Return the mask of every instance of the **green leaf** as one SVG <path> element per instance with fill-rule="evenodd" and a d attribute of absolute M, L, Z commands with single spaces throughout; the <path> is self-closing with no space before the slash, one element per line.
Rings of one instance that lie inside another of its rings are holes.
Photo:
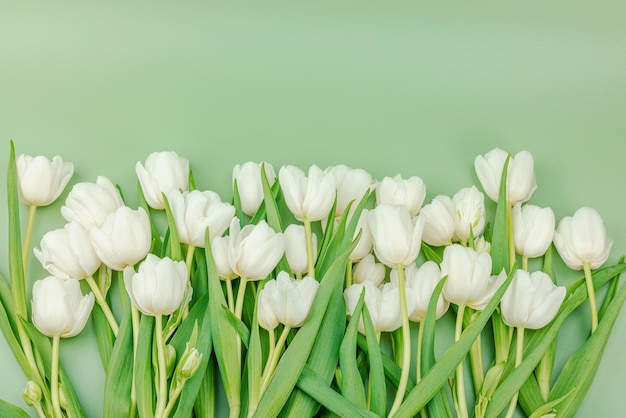
<path fill-rule="evenodd" d="M 347 400 L 362 408 L 366 408 L 366 398 L 363 384 L 356 360 L 356 340 L 362 311 L 364 304 L 365 289 L 363 289 L 348 325 L 342 342 L 340 348 L 339 361 L 343 385 L 342 383 L 341 393 Z"/>
<path fill-rule="evenodd" d="M 104 398 L 108 402 L 104 402 L 103 417 L 110 417 L 112 418 L 130 415 L 130 396 L 132 387 L 134 356 L 132 323 L 130 309 L 124 316 L 120 325 L 120 329 L 112 351 L 110 355 L 110 362 L 105 363 L 106 376 L 105 383 Z M 111 330 L 104 318 L 104 326 Z"/>
<path fill-rule="evenodd" d="M 385 417 L 387 408 L 387 395 L 386 390 L 381 390 L 386 387 L 383 360 L 373 323 L 366 305 L 364 305 L 362 313 L 363 321 L 365 332 L 365 337 L 368 349 L 369 369 L 369 400 L 370 410 L 380 417 Z"/>
<path fill-rule="evenodd" d="M 559 398 L 544 404 L 537 408 L 533 413 L 529 415 L 529 418 L 541 418 L 553 411 L 556 406 L 564 400 L 571 394 L 573 393 L 573 389 L 563 396 Z"/>
<path fill-rule="evenodd" d="M 9 220 L 9 274 L 12 292 L 14 299 L 14 306 L 15 312 L 25 318 L 27 317 L 25 283 L 23 264 L 22 251 L 21 231 L 19 209 L 18 184 L 14 145 L 12 139 L 10 142 L 10 155 L 8 168 L 7 181 L 8 214 Z"/>
<path fill-rule="evenodd" d="M 216 392 L 215 391 L 215 369 L 216 367 L 214 354 L 213 352 L 207 365 L 201 385 L 194 403 L 194 414 L 195 418 L 213 418 L 216 416 L 215 401 Z"/>
<path fill-rule="evenodd" d="M 492 274 L 497 275 L 504 269 L 508 271 L 509 267 L 509 204 L 507 201 L 506 187 L 507 179 L 507 172 L 510 159 L 510 153 L 506 159 L 502 170 L 498 200 L 494 221 L 494 226 L 491 238 L 491 249 L 490 253 L 492 258 Z"/>
<path fill-rule="evenodd" d="M 9 418 L 30 418 L 30 415 L 20 408 L 7 402 L 0 399 L 0 416 Z"/>
<path fill-rule="evenodd" d="M 233 182 L 233 205 L 235 209 L 235 217 L 237 217 L 240 221 L 240 222 L 244 220 L 244 216 L 247 216 L 243 213 L 242 206 L 238 186 L 236 178 Z"/>
<path fill-rule="evenodd" d="M 175 221 L 166 194 L 162 193 L 163 200 L 168 223 L 169 234 L 170 254 L 171 259 L 175 261 L 179 261 L 184 260 L 178 233 Z"/>
<path fill-rule="evenodd" d="M 269 184 L 263 163 L 261 167 L 261 177 L 264 196 L 264 203 L 266 216 L 268 225 L 273 228 L 275 232 L 283 232 L 283 227 L 279 210 L 276 201 Z M 284 254 L 276 268 L 279 271 L 286 271 L 291 275 L 291 270 Z"/>
<path fill-rule="evenodd" d="M 94 304 L 92 315 L 97 345 L 103 367 L 105 370 L 108 368 L 115 341 L 115 337 L 100 305 Z"/>
<path fill-rule="evenodd" d="M 430 246 L 424 242 L 422 242 L 421 246 L 422 252 L 425 256 L 426 260 L 436 262 L 437 264 L 441 264 L 442 260 L 442 255 Z"/>
<path fill-rule="evenodd" d="M 401 368 L 385 353 L 376 348 L 380 353 L 382 360 L 385 376 L 393 386 L 395 388 L 399 387 L 398 386 L 401 374 Z M 361 335 L 357 336 L 357 343 L 360 349 L 364 351 L 369 356 L 372 352 L 368 346 L 366 338 Z M 408 379 L 406 392 L 407 396 L 415 386 L 415 383 L 410 379 Z"/>
<path fill-rule="evenodd" d="M 263 355 L 258 318 L 258 298 L 255 298 L 252 318 L 251 323 L 251 330 L 246 337 L 242 336 L 242 340 L 247 342 L 248 351 L 246 357 L 246 363 L 248 395 L 247 400 L 249 405 L 258 405 L 260 394 L 261 381 L 263 370 Z M 260 292 L 266 282 L 262 280 L 257 291 Z M 245 324 L 241 323 L 243 329 L 247 331 Z"/>
<path fill-rule="evenodd" d="M 223 313 L 228 321 L 239 336 L 242 341 L 243 345 L 248 348 L 251 332 L 248 328 L 244 323 L 244 322 L 237 318 L 234 314 L 226 305 L 221 305 Z"/>
<path fill-rule="evenodd" d="M 428 401 L 432 398 L 447 381 L 449 376 L 453 373 L 456 368 L 467 355 L 473 343 L 481 332 L 499 303 L 499 302 L 514 276 L 511 272 L 505 281 L 495 293 L 491 300 L 470 326 L 463 331 L 461 338 L 446 351 L 435 364 L 426 374 L 420 382 L 414 387 L 393 416 L 395 417 L 402 417 L 413 416 L 426 405 Z"/>
<path fill-rule="evenodd" d="M 26 357 L 23 352 L 16 333 L 14 326 L 9 315 L 14 314 L 11 309 L 12 305 L 12 301 L 8 299 L 5 301 L 0 299 L 0 329 L 2 332 L 8 345 L 12 352 L 16 360 L 24 372 L 28 375 L 28 370 L 30 370 L 30 366 Z M 4 282 L 4 278 L 0 277 L 0 281 Z M 9 306 L 9 310 L 5 310 L 5 306 Z"/>
<path fill-rule="evenodd" d="M 153 377 L 154 379 L 154 370 L 152 364 L 152 350 L 154 331 L 154 317 L 146 315 L 141 315 L 139 330 L 138 345 L 136 349 L 136 357 L 135 380 L 138 412 L 140 418 L 150 418 L 154 417 L 154 409 L 155 391 Z"/>

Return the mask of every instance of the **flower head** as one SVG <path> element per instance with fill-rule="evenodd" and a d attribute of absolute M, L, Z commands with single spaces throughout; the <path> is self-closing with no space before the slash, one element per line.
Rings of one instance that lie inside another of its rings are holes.
<path fill-rule="evenodd" d="M 18 193 L 20 201 L 29 205 L 40 206 L 47 206 L 56 200 L 62 192 L 72 176 L 74 171 L 73 163 L 66 162 L 59 156 L 54 156 L 52 160 L 42 156 L 32 156 L 23 154 L 17 157 L 16 162 Z"/>
<path fill-rule="evenodd" d="M 534 205 L 522 205 L 519 203 L 512 208 L 512 217 L 514 241 L 516 252 L 521 255 L 530 258 L 543 256 L 552 242 L 554 236 L 555 226 L 555 219 L 554 212 L 549 208 L 544 208 Z"/>
<path fill-rule="evenodd" d="M 231 221 L 230 229 L 229 250 L 228 254 L 230 266 L 232 270 L 235 274 L 248 280 L 260 280 L 265 278 L 276 266 L 283 255 L 285 250 L 285 245 L 283 233 L 276 233 L 264 220 L 255 225 L 251 224 L 240 228 L 238 217 Z"/>
<path fill-rule="evenodd" d="M 242 164 L 238 164 L 234 166 L 232 175 L 233 183 L 236 181 L 240 200 L 243 212 L 247 215 L 252 216 L 256 213 L 264 197 L 261 174 L 261 167 L 264 166 L 266 176 L 270 186 L 274 183 L 276 176 L 275 171 L 272 165 L 266 162 L 262 163 L 256 163 L 251 161 Z"/>
<path fill-rule="evenodd" d="M 88 229 L 95 226 L 101 226 L 105 221 L 108 214 L 113 212 L 123 205 L 120 193 L 109 179 L 103 176 L 98 176 L 95 183 L 85 182 L 78 183 L 73 186 L 64 204 L 61 208 L 61 214 L 69 223 L 74 221 L 79 223 Z"/>
<path fill-rule="evenodd" d="M 419 253 L 421 246 L 421 239 L 424 226 L 424 219 L 420 216 L 411 218 L 406 207 L 397 205 L 380 204 L 368 213 L 368 224 L 374 243 L 374 251 L 378 259 L 384 264 L 390 267 L 394 267 L 399 264 L 408 265 L 415 261 Z"/>
<path fill-rule="evenodd" d="M 307 255 L 305 230 L 304 226 L 296 224 L 290 224 L 284 231 L 285 251 L 285 255 L 290 268 L 293 273 L 299 274 L 307 271 L 308 266 Z M 317 236 L 312 234 L 313 248 L 314 262 L 317 256 Z"/>
<path fill-rule="evenodd" d="M 400 174 L 393 177 L 386 177 L 377 185 L 376 192 L 376 196 L 377 204 L 401 205 L 406 207 L 410 215 L 414 216 L 418 214 L 424 201 L 426 193 L 426 187 L 423 181 L 420 177 L 414 176 L 404 180 Z"/>
<path fill-rule="evenodd" d="M 333 204 L 337 192 L 336 187 L 335 178 L 333 175 L 324 173 L 318 166 L 312 165 L 309 169 L 307 177 L 300 168 L 290 165 L 285 165 L 279 171 L 279 182 L 287 205 L 289 209 L 299 221 L 303 221 L 306 217 L 311 222 L 320 220 L 326 218 Z"/>
<path fill-rule="evenodd" d="M 506 184 L 507 200 L 511 205 L 529 200 L 536 189 L 536 185 L 534 171 L 534 163 L 532 155 L 527 151 L 521 151 L 510 159 L 507 172 L 507 180 Z M 494 202 L 498 202 L 498 197 L 502 173 L 508 153 L 496 147 L 483 156 L 477 156 L 475 159 L 475 167 L 476 173 L 484 190 L 487 194 Z"/>
<path fill-rule="evenodd" d="M 137 162 L 135 169 L 146 201 L 151 208 L 160 210 L 164 209 L 164 204 L 162 194 L 167 193 L 173 189 L 185 191 L 189 190 L 189 163 L 188 159 L 179 156 L 174 152 L 153 152 L 147 158 L 144 166 L 141 162 Z"/>

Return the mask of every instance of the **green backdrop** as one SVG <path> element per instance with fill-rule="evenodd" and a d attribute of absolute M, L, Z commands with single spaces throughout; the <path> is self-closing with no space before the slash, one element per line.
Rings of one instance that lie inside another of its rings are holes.
<path fill-rule="evenodd" d="M 24 3 L 0 6 L 0 163 L 4 174 L 11 137 L 18 153 L 60 155 L 75 164 L 73 183 L 105 175 L 123 186 L 130 205 L 136 204 L 134 165 L 153 151 L 174 150 L 190 159 L 199 188 L 213 189 L 229 200 L 232 165 L 249 160 L 272 162 L 276 168 L 288 162 L 305 168 L 314 163 L 323 167 L 340 163 L 369 170 L 375 178 L 396 174 L 419 175 L 428 186 L 428 202 L 435 194 L 449 194 L 476 182 L 472 159 L 496 146 L 514 152 L 526 149 L 534 154 L 538 188 L 530 203 L 554 208 L 558 220 L 585 205 L 599 210 L 614 241 L 611 263 L 626 252 L 626 169 L 623 163 L 626 147 L 626 2 L 619 0 L 502 3 L 504 2 L 326 2 L 246 4 L 164 3 L 124 5 L 69 4 L 55 5 Z M 622 417 L 626 402 L 623 377 L 626 373 L 626 313 L 624 309 L 610 340 L 596 379 L 578 416 Z M 90 417 L 100 416 L 104 376 L 89 323 L 84 334 L 62 342 L 61 355 Z M 25 381 L 4 340 L 0 338 L 0 398 L 23 406 L 20 393 Z M 59 211 L 67 190 L 56 204 L 41 210 L 32 242 L 37 245 L 42 234 L 63 224 Z M 0 273 L 7 275 L 6 204 L 0 205 Z M 572 351 L 586 331 L 570 326 L 559 335 L 559 349 Z M 29 284 L 45 273 L 31 256 Z M 587 327 L 587 304 L 576 312 Z M 4 180 L 0 184 L 1 197 L 7 192 Z"/>

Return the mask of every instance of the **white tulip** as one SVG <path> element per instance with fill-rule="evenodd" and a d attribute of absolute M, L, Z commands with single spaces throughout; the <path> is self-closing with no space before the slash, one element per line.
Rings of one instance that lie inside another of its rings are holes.
<path fill-rule="evenodd" d="M 456 208 L 454 203 L 450 197 L 443 195 L 434 197 L 431 203 L 424 206 L 421 210 L 421 215 L 424 219 L 424 229 L 422 239 L 428 244 L 434 246 L 442 246 L 451 244 L 452 240 L 455 236 L 456 224 Z"/>
<path fill-rule="evenodd" d="M 514 241 L 516 252 L 521 255 L 527 258 L 533 258 L 543 256 L 551 244 L 554 236 L 555 226 L 555 219 L 554 212 L 549 208 L 544 208 L 534 205 L 522 205 L 519 203 L 512 207 L 512 218 Z"/>
<path fill-rule="evenodd" d="M 381 285 L 385 278 L 385 266 L 381 263 L 376 263 L 373 254 L 368 254 L 356 264 L 353 270 L 353 283 L 362 283 L 366 281 L 369 281 L 373 283 L 377 286 Z"/>
<path fill-rule="evenodd" d="M 399 205 L 405 206 L 409 212 L 411 216 L 417 215 L 422 207 L 426 194 L 426 187 L 421 177 L 413 176 L 407 179 L 403 179 L 401 175 L 398 174 L 392 178 L 387 176 L 376 186 L 376 199 L 378 205 L 382 204 Z"/>
<path fill-rule="evenodd" d="M 42 156 L 32 156 L 22 154 L 16 158 L 16 170 L 19 200 L 26 204 L 36 206 L 47 206 L 56 200 L 63 191 L 73 174 L 74 170 L 73 164 L 68 162 L 64 162 L 60 156 L 54 156 L 52 160 Z"/>
<path fill-rule="evenodd" d="M 532 155 L 527 151 L 522 151 L 510 158 L 507 173 L 507 202 L 512 205 L 529 200 L 536 189 L 536 185 L 534 171 L 534 163 Z M 495 148 L 483 156 L 477 156 L 475 159 L 475 171 L 485 192 L 494 202 L 498 202 L 498 197 L 502 173 L 508 153 L 500 149 Z"/>
<path fill-rule="evenodd" d="M 229 261 L 231 269 L 235 274 L 248 280 L 260 280 L 266 278 L 269 274 L 276 266 L 284 254 L 285 248 L 284 237 L 282 233 L 276 233 L 264 220 L 255 225 L 251 224 L 240 229 L 239 218 L 234 218 L 231 223 L 230 227 L 229 252 Z"/>
<path fill-rule="evenodd" d="M 247 162 L 242 164 L 238 164 L 234 166 L 232 176 L 233 184 L 236 180 L 239 195 L 243 212 L 247 215 L 252 216 L 257 212 L 264 197 L 261 175 L 261 166 L 264 166 L 267 179 L 270 186 L 274 183 L 276 176 L 275 171 L 272 165 L 266 162 L 262 163 Z"/>
<path fill-rule="evenodd" d="M 427 261 L 418 268 L 414 263 L 405 268 L 405 274 L 406 286 L 412 290 L 415 298 L 414 307 L 413 311 L 408 311 L 410 320 L 416 322 L 422 322 L 426 317 L 429 303 L 435 288 L 438 284 L 442 276 L 439 266 L 434 261 Z M 441 294 L 438 299 L 436 309 L 435 319 L 439 318 L 449 309 L 449 302 Z M 398 278 L 398 274 L 397 269 L 392 269 L 390 276 L 391 282 L 397 282 Z"/>
<path fill-rule="evenodd" d="M 368 222 L 369 211 L 367 209 L 363 209 L 358 219 L 354 234 L 355 239 L 360 232 L 359 241 L 349 256 L 349 260 L 352 262 L 357 262 L 372 252 L 373 244 L 372 237 L 369 229 Z"/>
<path fill-rule="evenodd" d="M 146 159 L 145 166 L 138 162 L 136 164 L 136 174 L 138 178 L 146 201 L 151 208 L 160 210 L 164 209 L 163 194 L 168 192 L 173 189 L 185 191 L 189 190 L 189 163 L 188 159 L 179 156 L 174 152 L 153 152 Z"/>
<path fill-rule="evenodd" d="M 301 280 L 296 280 L 292 278 L 285 272 L 281 271 L 276 278 L 267 282 L 259 294 L 259 318 L 270 310 L 278 322 L 288 327 L 292 328 L 299 327 L 303 325 L 310 312 L 319 284 L 316 280 L 308 276 L 305 277 Z M 259 323 L 268 325 L 267 329 L 272 329 L 273 319 L 270 314 L 267 319 L 260 319 Z"/>
<path fill-rule="evenodd" d="M 229 248 L 230 236 L 224 236 L 222 237 L 215 237 L 211 242 L 211 249 L 217 272 L 219 277 L 226 280 L 238 277 L 231 269 L 229 261 Z"/>
<path fill-rule="evenodd" d="M 78 183 L 73 186 L 64 204 L 61 208 L 61 215 L 69 222 L 77 222 L 89 229 L 95 226 L 101 226 L 105 221 L 108 214 L 113 212 L 124 205 L 119 191 L 107 177 L 102 176 L 98 176 L 95 183 L 85 182 Z"/>
<path fill-rule="evenodd" d="M 478 237 L 484 230 L 486 222 L 486 214 L 484 202 L 484 195 L 474 186 L 459 190 L 452 198 L 456 209 L 456 219 L 455 240 L 459 240 L 463 242 L 468 242 L 470 235 L 470 227 L 474 237 Z"/>
<path fill-rule="evenodd" d="M 362 198 L 372 185 L 372 176 L 365 170 L 358 168 L 355 169 L 342 164 L 338 165 L 332 166 L 324 170 L 326 174 L 330 174 L 334 177 L 337 188 L 337 195 L 336 216 L 341 216 L 345 211 L 350 202 L 354 201 L 353 206 L 359 203 Z"/>
<path fill-rule="evenodd" d="M 289 209 L 299 221 L 304 221 L 305 217 L 310 222 L 318 221 L 327 217 L 335 199 L 336 193 L 336 189 L 335 178 L 330 174 L 325 174 L 317 165 L 312 165 L 309 169 L 307 178 L 301 169 L 290 165 L 285 165 L 279 171 L 279 180 L 285 201 Z"/>
<path fill-rule="evenodd" d="M 285 254 L 287 261 L 293 273 L 300 274 L 307 271 L 308 267 L 305 229 L 303 225 L 291 224 L 284 230 Z M 314 263 L 317 257 L 317 236 L 312 233 L 313 247 L 313 251 Z"/>

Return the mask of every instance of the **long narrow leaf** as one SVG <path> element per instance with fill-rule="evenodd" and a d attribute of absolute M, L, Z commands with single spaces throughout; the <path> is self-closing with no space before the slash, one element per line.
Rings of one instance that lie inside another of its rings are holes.
<path fill-rule="evenodd" d="M 9 273 L 14 301 L 14 306 L 15 312 L 25 318 L 27 317 L 24 269 L 23 268 L 22 248 L 19 207 L 16 163 L 15 158 L 15 153 L 13 141 L 10 141 L 10 155 L 8 168 L 7 181 L 8 214 L 9 220 Z"/>
<path fill-rule="evenodd" d="M 25 411 L 18 407 L 0 399 L 0 417 L 23 418 L 31 418 Z"/>
<path fill-rule="evenodd" d="M 385 376 L 382 356 L 372 320 L 366 305 L 363 308 L 362 314 L 365 332 L 365 337 L 368 349 L 369 369 L 369 383 L 370 388 L 369 395 L 369 400 L 370 410 L 380 417 L 386 416 L 387 402 L 386 390 L 381 389 L 385 387 Z"/>
<path fill-rule="evenodd" d="M 92 316 L 96 338 L 97 345 L 103 367 L 106 370 L 109 364 L 115 341 L 115 337 L 100 305 L 95 304 L 92 311 Z"/>
<path fill-rule="evenodd" d="M 138 412 L 140 418 L 152 418 L 154 415 L 154 401 L 155 397 L 154 380 L 154 370 L 152 364 L 152 350 L 154 330 L 154 317 L 142 315 L 140 319 L 138 345 L 136 351 L 136 357 L 135 380 Z"/>
<path fill-rule="evenodd" d="M 365 289 L 363 289 L 346 330 L 343 340 L 340 347 L 340 368 L 343 382 L 341 390 L 342 395 L 349 401 L 362 408 L 366 408 L 366 398 L 365 391 L 359 370 L 358 369 L 356 358 L 356 340 L 362 311 L 364 304 Z"/>
<path fill-rule="evenodd" d="M 122 416 L 128 416 L 130 413 L 130 397 L 132 385 L 134 357 L 132 321 L 130 309 L 124 316 L 121 322 L 117 340 L 110 355 L 110 360 L 107 364 L 104 395 L 105 401 L 103 411 L 103 417 L 109 417 L 114 418 Z M 110 329 L 107 322 L 106 326 Z"/>

